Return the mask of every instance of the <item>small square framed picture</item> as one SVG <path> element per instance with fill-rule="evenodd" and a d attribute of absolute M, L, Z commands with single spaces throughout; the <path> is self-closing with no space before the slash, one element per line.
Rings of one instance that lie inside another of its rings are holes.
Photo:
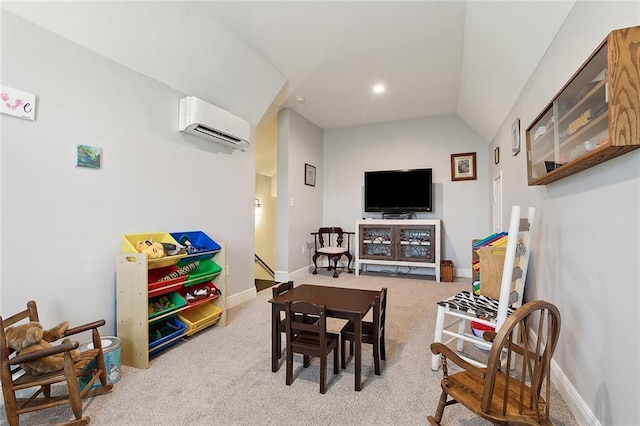
<path fill-rule="evenodd" d="M 101 169 L 101 163 L 102 149 L 99 147 L 84 145 L 76 145 L 76 166 L 80 167 L 96 169 Z"/>
<path fill-rule="evenodd" d="M 473 180 L 477 180 L 476 169 L 476 152 L 471 153 L 451 154 L 451 181 Z"/>

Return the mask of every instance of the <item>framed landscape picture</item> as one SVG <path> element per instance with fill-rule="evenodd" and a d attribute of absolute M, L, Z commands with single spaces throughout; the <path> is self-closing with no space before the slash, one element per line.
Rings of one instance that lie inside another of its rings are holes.
<path fill-rule="evenodd" d="M 76 166 L 81 167 L 97 169 L 101 168 L 101 148 L 99 147 L 84 145 L 76 145 Z"/>

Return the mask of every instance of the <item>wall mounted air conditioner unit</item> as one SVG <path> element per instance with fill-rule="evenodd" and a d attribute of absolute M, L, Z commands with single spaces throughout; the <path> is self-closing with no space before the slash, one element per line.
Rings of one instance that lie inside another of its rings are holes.
<path fill-rule="evenodd" d="M 179 113 L 179 131 L 195 135 L 228 146 L 244 151 L 249 147 L 250 126 L 249 122 L 205 101 L 193 96 L 189 96 L 180 100 Z"/>

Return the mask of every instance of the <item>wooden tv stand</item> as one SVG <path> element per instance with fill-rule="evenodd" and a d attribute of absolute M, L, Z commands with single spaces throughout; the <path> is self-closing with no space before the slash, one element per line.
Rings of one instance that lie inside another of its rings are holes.
<path fill-rule="evenodd" d="M 441 235 L 441 220 L 405 219 L 398 220 L 392 219 L 364 219 L 356 221 L 355 250 L 355 274 L 359 275 L 361 264 L 401 266 L 434 268 L 437 283 L 441 281 L 441 271 L 440 267 L 441 253 L 440 247 Z"/>

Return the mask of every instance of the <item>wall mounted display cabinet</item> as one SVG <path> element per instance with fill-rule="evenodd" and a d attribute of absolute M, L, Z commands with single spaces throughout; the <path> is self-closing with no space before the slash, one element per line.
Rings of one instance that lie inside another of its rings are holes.
<path fill-rule="evenodd" d="M 528 185 L 545 185 L 581 171 L 640 147 L 640 26 L 612 31 L 526 130 Z"/>

